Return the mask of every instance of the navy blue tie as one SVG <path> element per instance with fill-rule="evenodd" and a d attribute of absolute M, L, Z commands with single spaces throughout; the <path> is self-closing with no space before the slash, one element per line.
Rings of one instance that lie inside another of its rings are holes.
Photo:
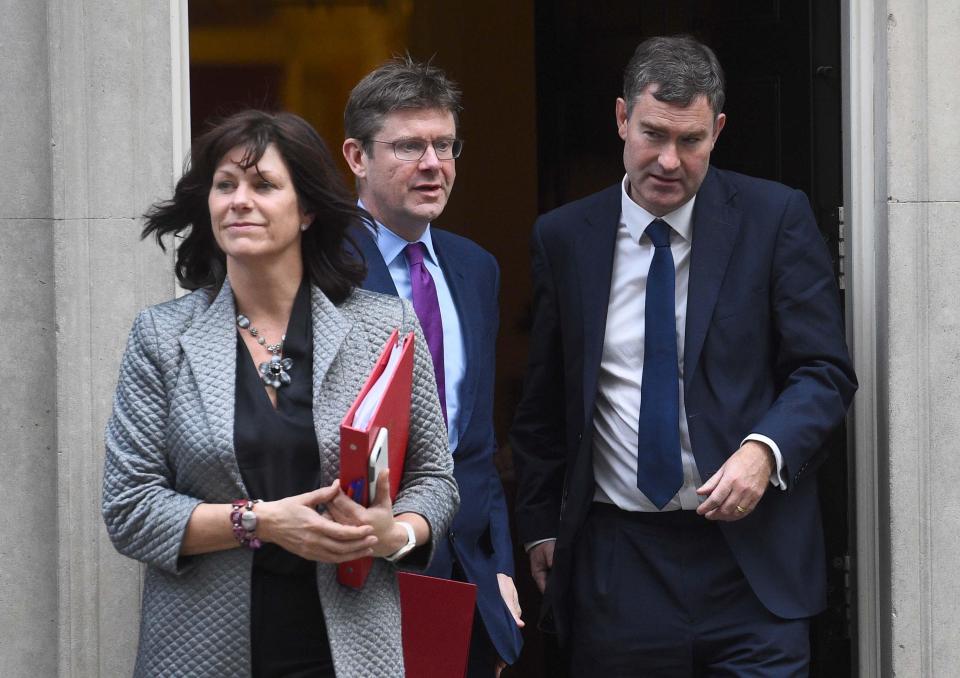
<path fill-rule="evenodd" d="M 680 454 L 679 429 L 679 379 L 675 311 L 675 269 L 670 244 L 670 226 L 659 218 L 649 224 L 645 231 L 655 248 L 647 279 L 645 301 L 645 325 L 644 354 L 639 421 L 637 487 L 660 510 L 674 497 L 681 487 L 683 477 Z"/>

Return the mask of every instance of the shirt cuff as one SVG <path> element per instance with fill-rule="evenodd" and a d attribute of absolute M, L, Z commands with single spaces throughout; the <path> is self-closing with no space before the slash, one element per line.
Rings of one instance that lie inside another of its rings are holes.
<path fill-rule="evenodd" d="M 524 549 L 527 553 L 536 546 L 543 543 L 550 541 L 555 541 L 557 538 L 547 538 L 528 542 L 524 544 Z"/>
<path fill-rule="evenodd" d="M 742 441 L 741 445 L 750 440 L 763 443 L 769 447 L 774 456 L 776 464 L 776 470 L 770 474 L 770 483 L 782 490 L 786 490 L 788 485 L 784 476 L 783 463 L 782 455 L 778 446 L 772 439 L 761 434 L 751 433 Z"/>

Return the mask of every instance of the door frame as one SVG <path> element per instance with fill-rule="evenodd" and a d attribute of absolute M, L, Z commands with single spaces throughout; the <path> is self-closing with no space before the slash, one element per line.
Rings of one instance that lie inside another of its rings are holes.
<path fill-rule="evenodd" d="M 169 0 L 171 61 L 170 81 L 171 87 L 171 117 L 173 148 L 172 153 L 172 181 L 176 182 L 183 172 L 185 161 L 191 147 L 190 67 L 188 0 Z M 180 286 L 174 273 L 175 297 L 185 296 L 189 291 Z M 168 250 L 172 266 L 170 271 L 175 271 L 176 242 Z"/>
<path fill-rule="evenodd" d="M 852 628 L 855 638 L 854 648 L 859 676 L 882 676 L 881 574 L 880 463 L 886 456 L 879 436 L 878 415 L 877 345 L 878 341 L 878 257 L 883 255 L 886 229 L 885 191 L 886 89 L 885 60 L 885 1 L 875 6 L 873 0 L 841 0 L 841 29 L 843 57 L 844 220 L 847 336 L 860 386 L 850 414 L 848 430 L 848 453 L 851 457 L 850 487 L 854 517 L 851 543 L 855 546 L 853 562 L 855 595 L 851 601 Z"/>
<path fill-rule="evenodd" d="M 843 68 L 843 173 L 845 216 L 844 220 L 847 335 L 860 387 L 853 404 L 848 426 L 853 527 L 855 596 L 852 610 L 857 668 L 861 676 L 881 676 L 882 662 L 880 483 L 879 479 L 880 459 L 887 458 L 878 434 L 877 344 L 878 340 L 878 257 L 884 254 L 886 226 L 885 195 L 886 86 L 885 67 L 885 5 L 875 6 L 872 0 L 841 0 L 841 25 Z M 171 77 L 174 179 L 180 176 L 182 164 L 190 145 L 189 55 L 188 0 L 170 0 Z"/>

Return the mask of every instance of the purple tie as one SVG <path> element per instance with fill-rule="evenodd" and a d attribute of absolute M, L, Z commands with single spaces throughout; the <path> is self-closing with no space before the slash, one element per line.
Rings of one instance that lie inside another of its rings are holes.
<path fill-rule="evenodd" d="M 424 263 L 425 244 L 421 242 L 408 244 L 404 249 L 404 254 L 408 264 L 412 291 L 412 299 L 414 308 L 421 325 L 433 362 L 439 398 L 445 421 L 447 420 L 445 393 L 444 355 L 443 346 L 443 326 L 435 283 Z"/>

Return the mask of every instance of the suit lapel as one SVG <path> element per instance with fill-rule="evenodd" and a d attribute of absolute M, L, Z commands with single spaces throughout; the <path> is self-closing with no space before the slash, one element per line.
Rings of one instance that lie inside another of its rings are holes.
<path fill-rule="evenodd" d="M 467 283 L 462 266 L 453 266 L 442 233 L 434 229 L 432 233 L 433 242 L 438 261 L 450 290 L 458 316 L 465 355 L 465 372 L 458 395 L 459 409 L 457 419 L 458 441 L 463 439 L 475 404 L 478 378 L 475 366 L 481 364 L 478 354 L 477 337 L 482 335 L 481 320 L 476 313 L 466 313 L 463 309 L 479 309 L 480 305 L 475 288 Z"/>
<path fill-rule="evenodd" d="M 233 444 L 234 434 L 236 353 L 235 303 L 229 280 L 225 281 L 219 293 L 213 302 L 180 338 L 180 342 L 193 373 L 216 455 L 240 487 L 244 486 L 237 463 Z M 311 287 L 311 316 L 313 339 L 313 397 L 315 422 L 317 415 L 317 403 L 322 402 L 320 391 L 321 385 L 353 324 L 337 309 L 317 287 Z"/>
<path fill-rule="evenodd" d="M 581 296 L 581 314 L 583 318 L 583 392 L 584 422 L 589 422 L 592 414 L 602 353 L 606 319 L 609 301 L 616 236 L 619 223 L 621 191 L 619 185 L 606 190 L 600 197 L 601 203 L 598 209 L 587 213 L 574 253 Z"/>
<path fill-rule="evenodd" d="M 234 437 L 235 385 L 237 340 L 236 336 L 234 299 L 229 280 L 225 280 L 218 294 L 210 306 L 197 318 L 179 339 L 194 376 L 204 416 L 210 431 L 214 452 L 239 486 L 244 486 L 236 460 L 233 443 Z"/>
<path fill-rule="evenodd" d="M 731 205 L 733 194 L 722 181 L 717 171 L 711 168 L 697 195 L 693 219 L 693 238 L 690 267 L 684 354 L 684 388 L 688 389 L 693 375 L 696 370 L 724 276 L 739 232 L 740 211 Z"/>
<path fill-rule="evenodd" d="M 353 325 L 352 321 L 337 308 L 323 293 L 319 288 L 311 285 L 311 315 L 313 346 L 313 402 L 315 426 L 319 440 L 320 432 L 318 417 L 318 405 L 324 401 L 321 391 L 322 384 L 345 339 Z"/>
<path fill-rule="evenodd" d="M 366 227 L 354 227 L 351 233 L 365 259 L 367 268 L 367 274 L 363 284 L 363 288 L 375 292 L 397 296 L 398 292 L 386 264 L 373 236 Z"/>

